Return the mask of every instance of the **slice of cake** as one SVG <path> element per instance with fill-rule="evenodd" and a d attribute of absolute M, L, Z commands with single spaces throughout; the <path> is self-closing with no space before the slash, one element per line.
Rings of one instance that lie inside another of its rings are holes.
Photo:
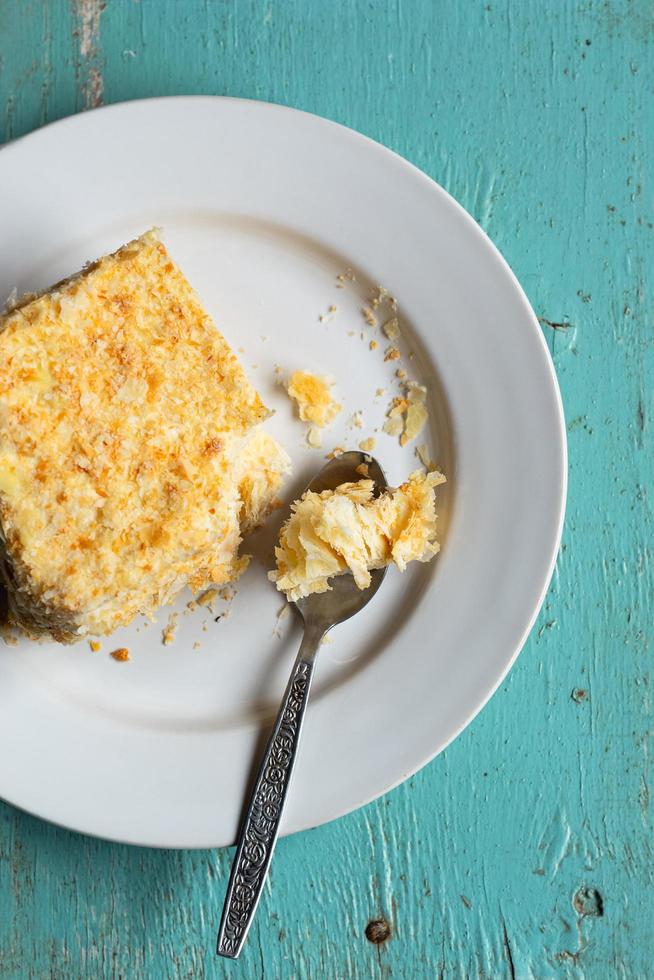
<path fill-rule="evenodd" d="M 358 587 L 364 590 L 370 583 L 370 570 L 394 563 L 402 572 L 411 560 L 428 561 L 438 553 L 434 488 L 446 480 L 439 472 L 424 473 L 416 470 L 398 489 L 390 489 L 375 498 L 373 480 L 365 479 L 319 493 L 308 491 L 291 508 L 291 516 L 282 529 L 276 553 L 277 568 L 268 576 L 292 600 L 328 590 L 330 577 L 350 572 Z"/>
<path fill-rule="evenodd" d="M 46 632 L 61 640 L 111 632 L 141 612 L 150 613 L 188 583 L 195 590 L 232 580 L 246 564 L 238 555 L 242 527 L 259 521 L 274 498 L 289 461 L 284 451 L 268 436 L 255 429 L 269 414 L 229 347 L 154 231 L 148 233 L 35 298 L 28 298 L 0 319 L 0 529 L 4 551 L 4 576 L 15 621 L 31 633 Z"/>

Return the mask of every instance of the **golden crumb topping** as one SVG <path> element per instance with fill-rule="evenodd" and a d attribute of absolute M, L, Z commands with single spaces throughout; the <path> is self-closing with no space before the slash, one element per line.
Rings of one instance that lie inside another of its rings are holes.
<path fill-rule="evenodd" d="M 429 561 L 438 551 L 434 489 L 446 479 L 438 472 L 426 474 L 416 471 L 398 489 L 390 489 L 378 497 L 373 496 L 374 482 L 367 479 L 341 485 L 334 490 L 320 493 L 308 491 L 291 506 L 291 516 L 282 529 L 276 552 L 276 570 L 269 573 L 271 580 L 292 600 L 329 589 L 331 576 L 351 572 L 359 589 L 370 585 L 370 570 L 393 562 L 402 572 L 410 560 Z"/>

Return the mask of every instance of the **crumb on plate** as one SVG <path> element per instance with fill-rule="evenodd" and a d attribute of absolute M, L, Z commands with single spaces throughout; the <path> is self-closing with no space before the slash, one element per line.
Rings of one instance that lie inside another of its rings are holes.
<path fill-rule="evenodd" d="M 336 278 L 342 289 L 345 282 L 352 282 L 356 281 L 355 274 L 351 268 L 347 268 L 343 273 L 337 274 Z"/>
<path fill-rule="evenodd" d="M 299 417 L 303 421 L 311 423 L 321 428 L 330 424 L 341 410 L 342 406 L 334 399 L 330 389 L 334 383 L 331 379 L 313 374 L 306 371 L 295 371 L 290 379 L 287 388 L 288 394 L 296 403 Z"/>
<path fill-rule="evenodd" d="M 373 310 L 378 308 L 382 303 L 388 294 L 388 290 L 384 289 L 386 288 L 378 284 L 376 293 L 371 296 L 369 300 L 370 305 Z"/>
<path fill-rule="evenodd" d="M 329 306 L 327 313 L 319 315 L 319 321 L 323 323 L 327 323 L 331 321 L 336 313 L 338 308 L 333 304 Z"/>
<path fill-rule="evenodd" d="M 312 448 L 317 449 L 321 448 L 322 444 L 322 435 L 320 427 L 315 424 L 308 429 L 306 437 L 308 445 Z"/>
<path fill-rule="evenodd" d="M 392 317 L 383 323 L 382 330 L 385 335 L 389 340 L 394 341 L 400 337 L 401 333 L 398 318 L 396 317 Z"/>
<path fill-rule="evenodd" d="M 414 382 L 408 382 L 405 387 L 406 391 L 406 397 L 397 397 L 392 400 L 388 411 L 386 420 L 382 428 L 385 433 L 391 436 L 399 436 L 401 445 L 404 446 L 419 435 L 427 421 L 428 415 L 426 404 L 427 388 Z"/>
<path fill-rule="evenodd" d="M 214 606 L 220 595 L 220 590 L 214 587 L 207 590 L 198 597 L 196 601 L 197 605 L 204 607 L 209 607 L 213 611 Z"/>
<path fill-rule="evenodd" d="M 167 624 L 162 631 L 162 641 L 164 645 L 171 645 L 174 641 L 178 626 L 178 613 L 174 612 L 170 614 Z"/>
<path fill-rule="evenodd" d="M 430 455 L 428 446 L 425 444 L 420 444 L 415 448 L 415 453 L 418 458 L 427 471 L 431 472 L 432 471 L 438 470 L 438 466 L 433 461 Z"/>
<path fill-rule="evenodd" d="M 405 421 L 404 430 L 399 440 L 402 446 L 417 437 L 424 427 L 428 418 L 426 403 L 427 388 L 414 382 L 410 382 L 407 386 L 407 400 L 408 404 Z"/>

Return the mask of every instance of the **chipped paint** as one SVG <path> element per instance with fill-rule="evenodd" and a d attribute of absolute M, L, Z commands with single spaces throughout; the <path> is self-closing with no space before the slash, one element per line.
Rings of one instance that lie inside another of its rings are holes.
<path fill-rule="evenodd" d="M 83 99 L 83 107 L 87 109 L 98 107 L 103 104 L 104 84 L 100 39 L 101 16 L 106 8 L 106 0 L 72 0 L 75 20 L 74 36 L 77 42 L 79 55 L 78 64 L 78 82 L 80 93 Z"/>

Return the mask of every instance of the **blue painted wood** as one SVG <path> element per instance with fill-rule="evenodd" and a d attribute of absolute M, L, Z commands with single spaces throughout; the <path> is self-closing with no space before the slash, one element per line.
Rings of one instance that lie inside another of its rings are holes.
<path fill-rule="evenodd" d="M 0 804 L 0 977 L 383 977 L 654 978 L 651 770 L 652 472 L 652 207 L 654 18 L 649 0 L 473 0 L 373 0 L 353 6 L 344 0 L 105 0 L 0 0 L 0 142 L 93 105 L 141 96 L 201 92 L 260 98 L 296 106 L 341 121 L 393 147 L 437 179 L 469 209 L 500 247 L 530 294 L 554 358 L 569 419 L 570 496 L 563 550 L 542 615 L 520 660 L 489 706 L 441 757 L 396 791 L 343 820 L 281 842 L 248 948 L 236 966 L 214 961 L 213 944 L 231 852 L 158 852 L 113 845 L 65 832 Z M 366 925 L 383 918 L 393 931 L 378 945 L 366 938 Z"/>

